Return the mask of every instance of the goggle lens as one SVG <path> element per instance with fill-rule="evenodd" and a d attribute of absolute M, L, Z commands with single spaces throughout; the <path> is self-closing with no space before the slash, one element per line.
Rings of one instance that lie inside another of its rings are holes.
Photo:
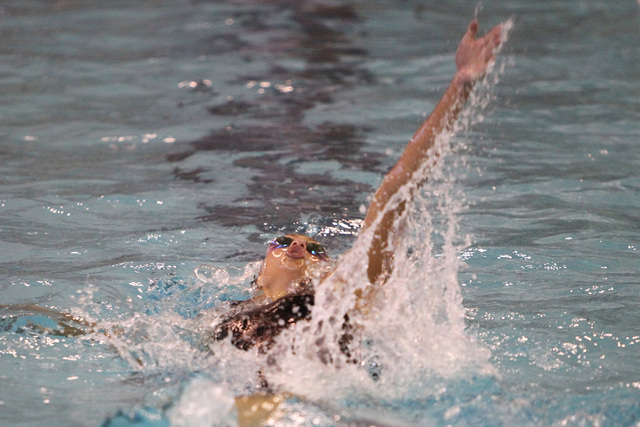
<path fill-rule="evenodd" d="M 306 249 L 311 255 L 322 257 L 326 257 L 327 255 L 326 249 L 318 243 L 310 242 L 306 244 Z M 269 243 L 275 246 L 275 248 L 281 248 L 290 246 L 293 243 L 294 239 L 286 236 L 280 236 Z"/>

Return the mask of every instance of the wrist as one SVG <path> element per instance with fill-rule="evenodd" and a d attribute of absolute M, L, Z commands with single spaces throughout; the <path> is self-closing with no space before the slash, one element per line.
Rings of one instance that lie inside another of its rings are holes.
<path fill-rule="evenodd" d="M 468 85 L 473 86 L 476 82 L 484 77 L 484 73 L 480 74 L 474 74 L 466 70 L 458 70 L 454 77 L 454 82 L 459 85 L 462 86 Z"/>
<path fill-rule="evenodd" d="M 473 78 L 469 73 L 458 70 L 454 76 L 452 83 L 456 86 L 460 87 L 462 89 L 471 89 L 479 78 Z"/>

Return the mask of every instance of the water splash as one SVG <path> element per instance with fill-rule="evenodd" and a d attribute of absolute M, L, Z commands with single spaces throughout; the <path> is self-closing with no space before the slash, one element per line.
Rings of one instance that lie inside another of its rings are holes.
<path fill-rule="evenodd" d="M 159 281 L 147 289 L 144 310 L 129 317 L 100 322 L 101 329 L 109 331 L 108 341 L 129 368 L 148 374 L 172 372 L 199 372 L 174 401 L 168 415 L 171 421 L 209 419 L 216 411 L 220 425 L 232 422 L 232 397 L 254 393 L 264 378 L 277 391 L 294 393 L 311 401 L 339 407 L 341 402 L 390 402 L 396 399 L 437 397 L 442 392 L 441 380 L 457 376 L 493 374 L 489 350 L 477 342 L 466 330 L 458 273 L 462 263 L 459 252 L 470 243 L 468 237 L 459 237 L 458 216 L 465 208 L 465 197 L 456 187 L 455 178 L 465 164 L 463 143 L 452 135 L 462 134 L 484 119 L 483 111 L 494 97 L 491 90 L 508 63 L 508 59 L 500 59 L 472 95 L 453 132 L 438 137 L 431 158 L 390 204 L 390 209 L 405 199 L 413 199 L 412 204 L 398 224 L 396 266 L 387 283 L 381 287 L 370 286 L 367 277 L 367 252 L 375 226 L 361 233 L 352 250 L 343 255 L 333 277 L 318 285 L 312 320 L 284 331 L 269 354 L 261 354 L 256 350 L 241 352 L 227 342 L 210 343 L 210 333 L 225 311 L 227 301 L 252 297 L 250 281 L 259 269 L 259 263 L 252 263 L 243 268 L 199 266 L 187 279 L 172 278 Z M 349 314 L 350 333 L 353 337 L 348 356 L 341 350 L 345 312 Z M 356 290 L 368 298 L 367 310 L 352 310 L 358 303 Z M 514 21 L 503 22 L 503 45 Z M 428 176 L 428 183 L 417 192 L 417 186 Z"/>
<path fill-rule="evenodd" d="M 330 279 L 317 286 L 312 323 L 286 331 L 281 336 L 277 348 L 264 375 L 280 389 L 306 396 L 313 400 L 334 399 L 338 396 L 367 396 L 387 400 L 419 394 L 433 395 L 435 389 L 424 385 L 433 384 L 439 379 L 468 374 L 492 374 L 494 370 L 489 361 L 490 352 L 467 333 L 458 276 L 462 261 L 458 253 L 471 242 L 468 237 L 459 237 L 458 216 L 465 208 L 465 198 L 455 186 L 455 177 L 466 160 L 459 152 L 463 147 L 452 135 L 466 132 L 475 124 L 485 119 L 482 112 L 493 98 L 491 90 L 506 67 L 509 58 L 498 61 L 472 95 L 453 132 L 438 136 L 431 158 L 389 204 L 387 209 L 393 209 L 403 200 L 413 200 L 411 207 L 396 225 L 398 230 L 395 268 L 387 283 L 380 287 L 369 285 L 367 277 L 367 251 L 373 236 L 374 225 L 360 235 L 353 249 L 343 256 L 337 269 Z M 345 333 L 343 315 L 349 313 L 350 332 L 355 336 L 348 356 L 341 351 L 342 338 Z M 358 303 L 357 291 L 367 296 L 368 306 L 366 310 L 353 310 Z M 510 20 L 502 24 L 502 48 L 514 23 Z M 428 182 L 420 191 L 415 190 L 428 176 Z"/>

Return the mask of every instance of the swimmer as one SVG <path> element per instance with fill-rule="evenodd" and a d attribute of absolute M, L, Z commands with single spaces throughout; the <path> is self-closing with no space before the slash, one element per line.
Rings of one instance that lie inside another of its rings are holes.
<path fill-rule="evenodd" d="M 423 166 L 437 156 L 431 149 L 440 135 L 451 131 L 476 82 L 484 76 L 501 41 L 501 26 L 496 26 L 483 37 L 476 38 L 478 23 L 472 20 L 458 47 L 455 58 L 457 70 L 451 82 L 431 114 L 416 131 L 397 163 L 385 177 L 375 193 L 364 220 L 361 236 L 369 233 L 373 236 L 366 255 L 368 281 L 374 285 L 383 285 L 393 270 L 393 256 L 395 249 L 392 238 L 396 222 L 402 215 L 410 199 L 410 194 L 403 199 L 395 200 L 403 186 L 411 182 Z M 280 332 L 291 325 L 311 318 L 314 299 L 313 283 L 322 286 L 330 276 L 333 265 L 326 250 L 318 241 L 304 235 L 290 234 L 278 237 L 269 243 L 266 255 L 255 283 L 263 293 L 254 299 L 237 304 L 232 315 L 215 327 L 213 340 L 223 340 L 230 336 L 233 344 L 244 350 L 257 346 L 265 351 Z M 267 389 L 261 393 L 237 398 L 238 422 L 244 426 L 261 426 L 288 395 L 282 394 L 274 395 Z M 66 336 L 80 335 L 94 332 L 95 324 L 72 316 L 33 306 L 21 306 L 20 312 L 43 314 L 57 320 L 62 329 L 59 333 Z M 349 320 L 345 313 L 344 335 L 340 343 L 341 350 L 348 356 L 349 332 Z M 15 314 L 16 306 L 0 306 L 0 311 L 7 311 L 10 318 Z"/>
<path fill-rule="evenodd" d="M 372 229 L 373 235 L 367 254 L 368 261 L 367 274 L 370 283 L 381 285 L 387 280 L 393 269 L 394 246 L 391 238 L 396 221 L 402 215 L 411 195 L 391 205 L 392 199 L 435 154 L 430 151 L 441 134 L 451 131 L 476 82 L 484 76 L 501 41 L 501 26 L 496 26 L 483 37 L 476 38 L 479 22 L 472 20 L 458 47 L 455 58 L 457 70 L 449 86 L 431 114 L 416 131 L 397 163 L 385 177 L 375 194 L 365 217 L 361 234 Z M 309 319 L 311 315 L 310 307 L 313 303 L 312 277 L 320 287 L 330 275 L 328 252 L 315 240 L 306 236 L 293 234 L 279 237 L 270 242 L 261 268 L 255 283 L 268 303 L 258 308 L 237 312 L 218 325 L 214 338 L 219 341 L 231 334 L 231 342 L 238 347 L 245 350 L 255 345 L 268 347 L 280 331 L 301 320 Z M 288 398 L 286 394 L 273 394 L 268 388 L 256 394 L 235 398 L 239 426 L 262 426 L 276 410 L 280 403 Z M 342 352 L 349 356 L 348 345 L 350 340 L 348 318 L 345 314 L 344 332 L 340 345 Z"/>
<path fill-rule="evenodd" d="M 390 204 L 402 187 L 411 182 L 417 172 L 435 155 L 430 151 L 439 135 L 451 131 L 476 82 L 484 76 L 501 41 L 501 26 L 496 26 L 483 37 L 476 38 L 479 22 L 472 20 L 458 47 L 455 58 L 457 70 L 449 86 L 431 114 L 422 124 L 411 139 L 397 163 L 385 177 L 375 194 L 364 220 L 362 231 L 374 232 L 367 254 L 368 261 L 367 274 L 370 284 L 383 285 L 393 270 L 393 259 L 395 248 L 393 244 L 394 225 L 403 213 L 411 195 Z M 309 318 L 313 297 L 312 281 L 321 286 L 331 273 L 331 263 L 326 250 L 319 242 L 307 236 L 292 234 L 275 238 L 270 244 L 255 283 L 262 292 L 258 299 L 266 304 L 256 307 L 255 300 L 250 300 L 248 305 L 239 304 L 239 309 L 216 328 L 214 339 L 221 340 L 231 335 L 231 342 L 238 347 L 245 350 L 257 345 L 262 349 L 268 348 L 279 332 L 300 320 Z M 248 306 L 252 308 L 245 311 L 241 309 Z M 341 342 L 341 350 L 346 351 Z"/>

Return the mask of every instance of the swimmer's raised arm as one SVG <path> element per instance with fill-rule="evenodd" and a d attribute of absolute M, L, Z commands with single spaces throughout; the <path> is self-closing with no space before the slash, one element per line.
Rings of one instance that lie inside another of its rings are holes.
<path fill-rule="evenodd" d="M 497 26 L 483 37 L 475 39 L 479 24 L 474 20 L 470 24 L 468 30 L 459 45 L 456 55 L 457 72 L 445 93 L 429 117 L 417 130 L 397 164 L 385 177 L 374 197 L 364 221 L 362 239 L 373 237 L 368 249 L 368 277 L 372 283 L 383 282 L 392 270 L 394 248 L 390 237 L 396 221 L 401 215 L 412 196 L 410 191 L 405 194 L 399 190 L 408 183 L 414 183 L 413 190 L 421 183 L 415 183 L 414 174 L 426 165 L 430 157 L 437 157 L 431 150 L 438 136 L 451 130 L 472 89 L 474 83 L 483 76 L 500 42 L 501 27 Z M 292 234 L 278 237 L 270 242 L 265 259 L 255 282 L 270 302 L 289 294 L 303 291 L 312 277 L 328 277 L 328 272 L 323 266 L 328 259 L 326 252 L 318 242 L 306 236 Z M 402 195 L 394 203 L 390 203 L 396 195 Z"/>
<path fill-rule="evenodd" d="M 455 58 L 457 71 L 452 81 L 433 111 L 416 132 L 393 169 L 386 175 L 375 194 L 364 221 L 363 230 L 375 225 L 373 239 L 369 251 L 368 277 L 372 283 L 385 280 L 392 268 L 394 249 L 391 245 L 390 235 L 393 231 L 395 220 L 403 213 L 410 196 L 400 200 L 397 206 L 391 208 L 387 206 L 395 194 L 406 184 L 411 181 L 413 176 L 431 156 L 438 156 L 430 151 L 439 135 L 451 130 L 471 91 L 475 82 L 483 77 L 489 64 L 494 59 L 494 53 L 500 42 L 501 27 L 497 26 L 484 36 L 477 39 L 478 22 L 473 19 L 458 47 Z"/>

